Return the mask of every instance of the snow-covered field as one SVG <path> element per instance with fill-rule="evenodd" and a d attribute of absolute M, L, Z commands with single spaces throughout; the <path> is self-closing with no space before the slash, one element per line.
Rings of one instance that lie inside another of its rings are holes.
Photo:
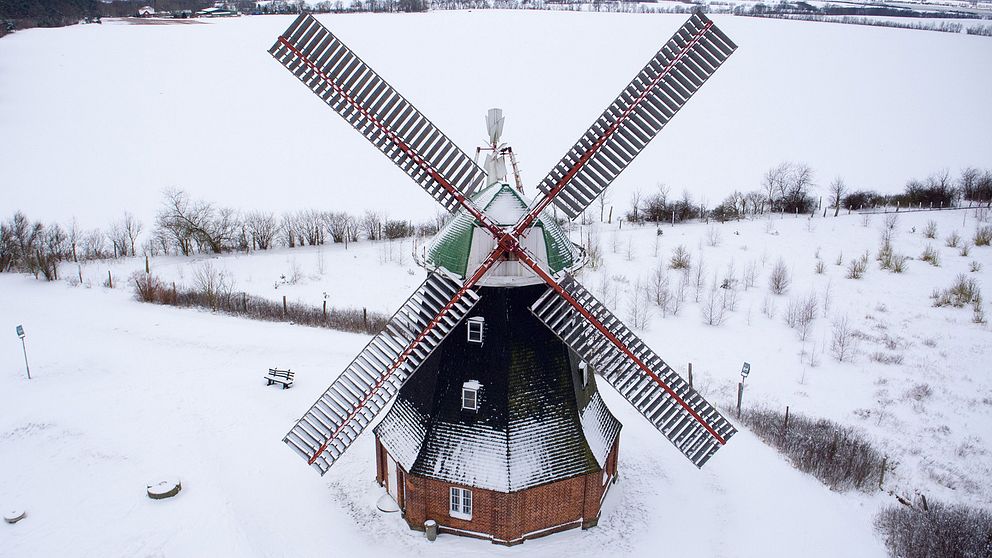
<path fill-rule="evenodd" d="M 432 545 L 395 515 L 377 513 L 372 437 L 364 435 L 325 477 L 318 477 L 279 440 L 368 339 L 364 336 L 135 302 L 126 278 L 146 264 L 142 258 L 62 266 L 63 282 L 43 283 L 19 274 L 0 276 L 0 406 L 0 509 L 25 508 L 29 517 L 16 525 L 0 524 L 1 556 L 407 556 L 522 555 L 560 556 L 657 555 L 788 557 L 885 556 L 872 518 L 893 496 L 832 492 L 744 430 L 701 471 L 696 470 L 610 388 L 602 389 L 606 402 L 623 424 L 619 479 L 597 528 L 560 534 L 509 549 L 444 535 Z M 677 370 L 692 362 L 698 387 L 715 403 L 730 408 L 742 360 L 752 363 L 744 405 L 782 408 L 860 428 L 891 459 L 886 490 L 989 508 L 992 504 L 990 327 L 971 322 L 971 309 L 933 308 L 929 294 L 964 273 L 980 282 L 991 297 L 992 247 L 974 248 L 967 258 L 943 242 L 953 231 L 968 239 L 983 216 L 971 210 L 899 214 L 893 240 L 894 251 L 913 257 L 903 275 L 882 271 L 873 258 L 864 279 L 845 279 L 847 261 L 877 247 L 886 216 L 798 217 L 661 227 L 600 224 L 571 231 L 575 241 L 598 238 L 605 264 L 580 276 L 586 286 L 627 321 L 634 291 L 683 244 L 706 269 L 700 300 L 733 269 L 737 300 L 722 326 L 705 325 L 693 286 L 677 317 L 654 308 L 640 335 Z M 182 186 L 198 197 L 243 208 L 385 209 L 393 216 L 426 220 L 435 210 L 432 202 L 264 53 L 289 19 L 258 17 L 196 25 L 130 26 L 121 23 L 20 32 L 0 40 L 0 168 L 4 168 L 0 216 L 21 208 L 34 218 L 100 225 L 129 209 L 149 223 L 163 187 Z M 854 186 L 894 190 L 908 177 L 968 164 L 992 166 L 986 139 L 992 116 L 986 109 L 992 39 L 937 33 L 741 18 L 717 19 L 742 47 L 615 186 L 618 210 L 634 186 L 650 191 L 658 180 L 716 202 L 730 190 L 755 188 L 765 167 L 799 158 L 820 169 L 823 184 L 837 173 Z M 327 16 L 324 20 L 467 150 L 483 134 L 482 113 L 494 104 L 508 111 L 506 138 L 522 154 L 529 189 L 683 18 L 605 14 L 468 12 L 399 16 Z M 206 262 L 226 273 L 237 289 L 268 297 L 392 312 L 423 279 L 407 240 L 226 255 L 151 258 L 151 270 L 163 280 L 186 284 Z M 783 321 L 788 301 L 814 295 L 818 316 L 805 343 Z M 838 363 L 829 350 L 832 323 L 845 317 L 861 335 L 854 362 Z M 145 485 L 178 476 L 184 490 L 173 500 L 149 501 Z M 768 274 L 781 257 L 791 270 L 792 286 L 784 295 L 769 295 Z M 298 380 L 291 391 L 265 386 L 261 375 L 272 366 L 293 368 Z M 484 54 L 499 43 L 506 72 L 488 84 Z M 26 380 L 14 324 L 24 323 L 33 379 Z M 917 259 L 928 244 L 940 252 L 939 268 Z M 758 272 L 754 288 L 742 285 L 750 265 Z M 937 223 L 937 239 L 922 236 L 929 219 Z M 825 264 L 824 274 L 814 272 L 817 254 Z M 109 270 L 117 288 L 102 287 Z M 667 271 L 673 289 L 680 274 Z"/>
<path fill-rule="evenodd" d="M 292 18 L 273 16 L 211 21 L 201 25 L 132 25 L 119 22 L 19 32 L 0 40 L 0 166 L 3 170 L 2 214 L 18 208 L 47 221 L 79 218 L 84 227 L 103 226 L 127 209 L 149 224 L 165 188 L 178 187 L 219 204 L 249 209 L 292 210 L 311 207 L 361 212 L 389 196 L 391 216 L 426 220 L 436 208 L 346 124 L 289 75 L 265 52 Z M 756 189 L 765 170 L 785 160 L 804 160 L 819 172 L 823 183 L 842 175 L 853 187 L 896 191 L 910 178 L 969 165 L 992 167 L 992 152 L 987 148 L 992 112 L 985 110 L 992 85 L 990 38 L 715 15 L 715 20 L 740 48 L 613 186 L 614 201 L 624 207 L 634 187 L 647 191 L 664 181 L 676 195 L 686 188 L 715 205 L 733 189 Z M 475 11 L 398 15 L 327 15 L 319 18 L 467 151 L 484 139 L 484 112 L 493 105 L 504 108 L 507 119 L 504 137 L 519 155 L 525 183 L 535 185 L 686 17 L 671 15 Z"/>
<path fill-rule="evenodd" d="M 84 285 L 44 284 L 22 276 L 0 276 L 0 314 L 26 326 L 34 380 L 24 380 L 19 342 L 12 334 L 2 340 L 0 450 L 4 456 L 0 506 L 27 508 L 29 520 L 0 530 L 0 544 L 17 556 L 46 556 L 72 545 L 74 555 L 321 555 L 342 547 L 357 555 L 448 555 L 522 552 L 446 537 L 432 546 L 395 516 L 376 513 L 372 437 L 364 436 L 325 478 L 319 478 L 280 442 L 282 434 L 364 344 L 364 336 L 143 304 L 133 300 L 130 289 L 98 286 L 107 268 L 93 263 L 84 270 Z M 583 274 L 582 281 L 626 318 L 632 284 L 643 279 L 681 243 L 721 281 L 731 261 L 740 282 L 749 263 L 759 270 L 756 288 L 739 288 L 737 307 L 720 327 L 704 325 L 692 289 L 678 317 L 655 312 L 641 335 L 679 370 L 692 360 L 698 384 L 711 400 L 729 407 L 742 360 L 752 362 L 745 403 L 781 408 L 861 427 L 897 466 L 887 477 L 886 488 L 911 497 L 917 490 L 935 499 L 990 506 L 988 436 L 992 426 L 992 381 L 987 367 L 990 327 L 971 323 L 969 309 L 932 308 L 929 293 L 979 261 L 984 270 L 969 274 L 981 282 L 992 267 L 992 248 L 975 248 L 967 258 L 942 243 L 953 230 L 967 237 L 977 223 L 974 212 L 900 214 L 894 244 L 896 251 L 915 257 L 930 243 L 941 253 L 940 268 L 913 259 L 901 276 L 879 270 L 874 260 L 865 278 L 852 281 L 834 261 L 843 250 L 845 261 L 877 245 L 884 217 L 793 218 L 667 227 L 659 238 L 652 227 L 594 226 L 606 255 L 603 268 Z M 609 388 L 604 388 L 604 398 L 624 424 L 619 490 L 612 492 L 599 528 L 529 542 L 520 548 L 547 556 L 598 555 L 619 549 L 639 557 L 661 548 L 707 556 L 880 556 L 885 553 L 871 525 L 877 509 L 894 501 L 890 495 L 836 494 L 794 469 L 745 430 L 702 471 L 695 470 Z M 411 262 L 383 262 L 384 246 L 362 242 L 347 250 L 325 247 L 320 259 L 313 248 L 209 259 L 247 290 L 275 298 L 291 287 L 290 299 L 319 300 L 322 293 L 349 292 L 348 303 L 390 312 L 422 276 Z M 845 316 L 865 335 L 854 363 L 836 363 L 827 350 L 831 322 Z M 806 344 L 782 320 L 789 299 L 813 292 L 818 299 L 818 318 Z M 144 497 L 144 485 L 164 476 L 181 476 L 185 490 L 174 501 L 154 502 Z M 186 281 L 203 261 L 154 257 L 152 271 L 169 280 Z M 784 296 L 768 295 L 768 272 L 780 256 L 788 260 L 794 283 Z M 265 387 L 260 375 L 271 365 L 297 370 L 298 384 L 288 391 Z M 273 287 L 294 258 L 301 272 L 298 285 Z M 145 262 L 131 259 L 112 265 L 118 278 L 143 268 Z M 870 359 L 873 352 L 904 356 L 903 364 L 884 365 Z M 923 239 L 922 228 L 930 218 L 938 223 L 938 240 Z M 817 250 L 828 265 L 822 276 L 813 272 Z M 768 298 L 777 310 L 772 318 L 762 312 Z M 932 388 L 926 396 L 912 390 L 921 383 Z M 719 245 L 710 247 L 711 229 L 719 232 Z M 822 308 L 829 284 L 829 311 Z"/>

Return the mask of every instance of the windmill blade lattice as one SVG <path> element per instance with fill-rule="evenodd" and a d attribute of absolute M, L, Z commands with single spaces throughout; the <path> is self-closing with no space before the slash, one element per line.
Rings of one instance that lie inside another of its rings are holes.
<path fill-rule="evenodd" d="M 481 168 L 411 104 L 311 15 L 302 13 L 269 50 L 272 55 L 450 212 L 454 211 L 461 200 L 472 195 L 482 184 L 486 173 Z"/>
<path fill-rule="evenodd" d="M 559 285 L 583 310 L 551 288 L 534 303 L 530 310 L 561 339 L 584 359 L 682 452 L 696 467 L 701 467 L 736 431 L 732 424 L 697 392 L 570 275 L 565 274 Z M 611 333 L 606 335 L 589 317 Z"/>
<path fill-rule="evenodd" d="M 391 318 L 382 332 L 375 336 L 285 437 L 284 441 L 323 475 L 388 403 L 406 380 L 465 316 L 479 300 L 477 292 L 463 288 L 460 282 L 434 271 Z"/>
<path fill-rule="evenodd" d="M 648 63 L 541 182 L 537 189 L 552 198 L 553 203 L 572 220 L 581 214 L 632 161 L 702 85 L 735 50 L 737 46 L 701 13 L 695 13 L 673 36 Z"/>

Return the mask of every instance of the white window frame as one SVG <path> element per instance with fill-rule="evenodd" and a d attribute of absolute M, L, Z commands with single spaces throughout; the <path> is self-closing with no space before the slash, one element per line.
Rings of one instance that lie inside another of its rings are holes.
<path fill-rule="evenodd" d="M 450 487 L 449 494 L 449 515 L 457 519 L 468 520 L 472 519 L 473 498 L 471 490 L 458 487 Z"/>
<path fill-rule="evenodd" d="M 583 360 L 579 362 L 578 368 L 581 374 L 582 384 L 583 388 L 588 386 L 588 365 L 586 361 Z"/>
<path fill-rule="evenodd" d="M 484 317 L 473 317 L 468 319 L 467 324 L 467 341 L 471 343 L 477 343 L 481 345 L 484 339 Z"/>
<path fill-rule="evenodd" d="M 462 391 L 462 409 L 465 410 L 478 411 L 478 389 L 470 387 L 463 386 Z M 471 393 L 471 401 L 472 405 L 470 406 L 466 404 L 466 395 Z"/>

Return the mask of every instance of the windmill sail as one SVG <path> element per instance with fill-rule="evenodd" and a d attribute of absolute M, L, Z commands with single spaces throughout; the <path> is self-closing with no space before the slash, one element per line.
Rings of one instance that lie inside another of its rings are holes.
<path fill-rule="evenodd" d="M 686 22 L 635 77 L 537 187 L 541 192 L 553 196 L 553 203 L 571 219 L 575 219 L 622 172 L 700 87 L 737 48 L 708 18 L 697 12 Z"/>
<path fill-rule="evenodd" d="M 473 290 L 463 290 L 460 282 L 439 273 L 431 273 L 425 281 L 393 316 L 384 328 L 349 365 L 285 437 L 284 441 L 323 475 L 388 403 L 406 380 L 464 317 L 480 299 Z"/>
<path fill-rule="evenodd" d="M 530 310 L 561 339 L 584 359 L 682 452 L 696 467 L 701 467 L 736 431 L 734 426 L 648 347 L 572 277 L 566 274 L 559 285 L 582 309 L 578 308 L 552 288 L 534 303 Z M 610 334 L 605 333 L 584 314 L 592 318 Z"/>
<path fill-rule="evenodd" d="M 449 211 L 453 211 L 461 197 L 469 197 L 481 186 L 484 179 L 483 170 L 411 104 L 311 15 L 302 13 L 268 51 L 272 55 Z"/>

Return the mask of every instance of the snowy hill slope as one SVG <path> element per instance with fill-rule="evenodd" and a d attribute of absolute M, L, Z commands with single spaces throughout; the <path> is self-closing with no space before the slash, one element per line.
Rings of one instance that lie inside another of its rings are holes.
<path fill-rule="evenodd" d="M 46 221 L 79 218 L 84 226 L 103 226 L 127 209 L 149 224 L 165 188 L 177 186 L 222 205 L 280 211 L 310 207 L 361 212 L 389 195 L 392 216 L 426 220 L 436 208 L 347 126 L 265 53 L 292 18 L 274 16 L 220 20 L 198 25 L 131 25 L 120 23 L 22 31 L 0 40 L 0 123 L 0 168 L 4 169 L 3 215 L 19 208 Z M 992 167 L 986 139 L 992 120 L 987 107 L 992 40 L 980 37 L 852 26 L 717 16 L 716 21 L 741 47 L 619 180 L 612 191 L 616 206 L 626 206 L 632 189 L 652 190 L 662 181 L 677 195 L 685 188 L 714 205 L 732 190 L 757 188 L 764 170 L 784 160 L 804 160 L 819 172 L 823 185 L 838 174 L 855 187 L 895 191 L 909 178 L 968 165 Z M 674 15 L 475 11 L 398 15 L 321 15 L 321 19 L 468 152 L 482 140 L 484 110 L 502 106 L 508 119 L 505 137 L 519 155 L 526 184 L 536 184 L 643 64 L 686 18 Z"/>

